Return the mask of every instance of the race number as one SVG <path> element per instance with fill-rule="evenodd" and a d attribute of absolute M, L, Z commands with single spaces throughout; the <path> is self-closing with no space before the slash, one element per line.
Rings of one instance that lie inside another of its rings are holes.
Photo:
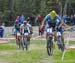
<path fill-rule="evenodd" d="M 17 36 L 21 36 L 21 35 L 18 31 Z"/>
<path fill-rule="evenodd" d="M 57 32 L 57 36 L 61 36 L 61 33 L 59 32 Z"/>
<path fill-rule="evenodd" d="M 47 31 L 48 33 L 52 33 L 52 28 L 48 28 Z"/>

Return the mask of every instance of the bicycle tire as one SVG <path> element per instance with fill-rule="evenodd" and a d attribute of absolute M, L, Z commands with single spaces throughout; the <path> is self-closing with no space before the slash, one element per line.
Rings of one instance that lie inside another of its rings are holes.
<path fill-rule="evenodd" d="M 27 37 L 25 41 L 26 50 L 28 50 L 28 44 Z"/>
<path fill-rule="evenodd" d="M 58 41 L 59 45 L 58 43 L 58 48 L 63 52 L 64 51 L 64 47 L 63 42 L 61 38 L 62 37 L 58 37 Z"/>
<path fill-rule="evenodd" d="M 50 37 L 49 39 L 48 37 L 47 44 L 47 52 L 49 56 L 53 55 L 53 44 L 52 37 Z"/>

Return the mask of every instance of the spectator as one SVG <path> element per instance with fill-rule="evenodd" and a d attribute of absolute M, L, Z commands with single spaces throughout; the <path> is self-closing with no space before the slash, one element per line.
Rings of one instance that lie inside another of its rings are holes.
<path fill-rule="evenodd" d="M 67 24 L 70 25 L 71 23 L 71 18 L 68 14 L 67 19 Z"/>
<path fill-rule="evenodd" d="M 71 24 L 74 25 L 74 17 L 75 16 L 71 15 Z"/>
<path fill-rule="evenodd" d="M 75 26 L 75 14 L 72 19 L 72 20 Z"/>
<path fill-rule="evenodd" d="M 5 23 L 2 23 L 2 27 L 4 31 L 3 30 L 3 35 L 4 37 L 5 27 Z"/>
<path fill-rule="evenodd" d="M 0 37 L 3 38 L 4 33 L 4 29 L 1 24 L 0 22 Z"/>
<path fill-rule="evenodd" d="M 37 20 L 39 24 L 40 25 L 43 19 L 40 14 L 39 16 L 38 14 Z"/>
<path fill-rule="evenodd" d="M 28 17 L 27 20 L 28 23 L 30 23 L 30 17 Z"/>
<path fill-rule="evenodd" d="M 62 19 L 66 24 L 67 22 L 67 15 L 63 15 Z"/>
<path fill-rule="evenodd" d="M 36 16 L 35 22 L 35 26 L 38 26 L 38 23 L 37 18 Z"/>
<path fill-rule="evenodd" d="M 24 23 L 22 22 L 26 20 L 24 16 L 25 15 L 21 15 L 20 19 L 20 23 Z"/>
<path fill-rule="evenodd" d="M 74 20 L 74 26 L 75 24 L 75 14 L 73 18 Z"/>
<path fill-rule="evenodd" d="M 16 20 L 14 20 L 20 22 L 20 16 L 17 16 Z"/>

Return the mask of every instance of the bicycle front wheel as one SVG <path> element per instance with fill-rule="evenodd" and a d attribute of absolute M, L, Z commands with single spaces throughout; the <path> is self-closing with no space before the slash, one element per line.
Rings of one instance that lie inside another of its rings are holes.
<path fill-rule="evenodd" d="M 52 38 L 49 38 L 47 41 L 47 52 L 49 56 L 53 55 L 53 43 Z"/>

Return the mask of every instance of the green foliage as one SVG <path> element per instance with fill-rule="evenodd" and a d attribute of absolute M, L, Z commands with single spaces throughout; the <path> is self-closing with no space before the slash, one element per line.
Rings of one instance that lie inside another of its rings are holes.
<path fill-rule="evenodd" d="M 2 22 L 5 22 L 7 25 L 11 25 L 14 21 L 17 15 L 21 15 L 22 14 L 24 14 L 27 17 L 30 16 L 30 17 L 36 17 L 39 14 L 42 15 L 44 17 L 45 15 L 48 14 L 51 10 L 54 9 L 52 6 L 54 6 L 54 4 L 52 4 L 51 2 L 57 1 L 56 0 L 0 0 L 0 19 Z M 59 7 L 57 5 L 55 5 L 55 9 L 58 13 L 60 10 L 58 9 Z M 74 3 L 75 1 L 74 0 L 69 0 L 70 2 Z M 61 2 L 62 0 L 58 0 L 58 2 Z M 73 8 L 75 5 L 73 4 Z M 57 7 L 56 7 L 57 6 Z M 58 7 L 58 8 L 57 7 Z M 6 22 L 7 22 L 7 23 Z M 9 24 L 10 23 L 10 24 Z"/>

